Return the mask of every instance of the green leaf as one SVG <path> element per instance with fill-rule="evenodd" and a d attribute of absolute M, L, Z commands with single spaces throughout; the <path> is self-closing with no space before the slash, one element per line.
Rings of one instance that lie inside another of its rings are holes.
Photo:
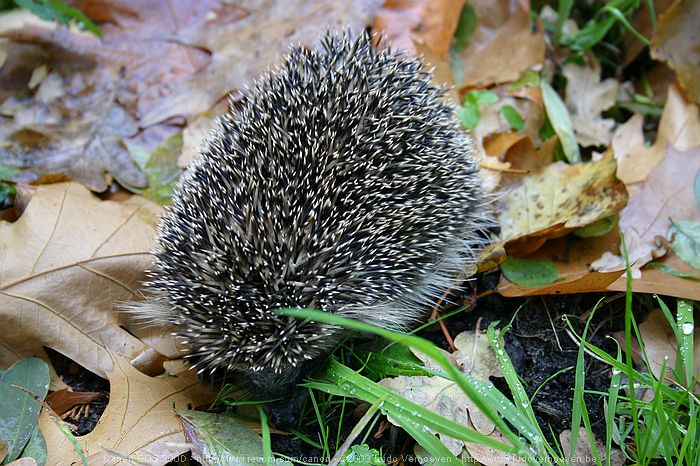
<path fill-rule="evenodd" d="M 554 283 L 559 277 L 557 269 L 554 263 L 547 261 L 534 259 L 520 258 L 509 256 L 501 265 L 501 270 L 508 280 L 522 287 L 537 287 Z"/>
<path fill-rule="evenodd" d="M 353 445 L 343 457 L 339 463 L 339 466 L 383 466 L 385 463 L 379 451 L 375 449 L 371 449 L 367 444 L 362 444 L 360 445 Z"/>
<path fill-rule="evenodd" d="M 129 190 L 162 205 L 169 204 L 172 194 L 183 171 L 178 167 L 177 162 L 183 145 L 182 131 L 163 141 L 150 156 L 146 150 L 139 146 L 131 144 L 128 145 L 129 152 L 133 158 L 142 168 L 148 179 L 148 186 L 145 190 L 127 185 L 123 186 Z"/>
<path fill-rule="evenodd" d="M 569 114 L 564 103 L 556 92 L 546 80 L 541 80 L 540 86 L 542 93 L 544 104 L 548 119 L 554 131 L 559 137 L 566 159 L 570 163 L 577 163 L 581 162 L 581 158 L 578 144 L 574 132 Z"/>
<path fill-rule="evenodd" d="M 603 236 L 613 230 L 619 219 L 619 215 L 616 214 L 609 217 L 601 219 L 586 226 L 573 229 L 572 233 L 581 238 L 587 238 Z"/>
<path fill-rule="evenodd" d="M 513 106 L 505 104 L 501 107 L 500 111 L 513 130 L 518 131 L 524 128 L 525 124 L 521 116 L 517 110 Z"/>
<path fill-rule="evenodd" d="M 700 274 L 696 274 L 686 273 L 673 268 L 666 265 L 662 263 L 656 262 L 647 263 L 646 266 L 658 269 L 664 272 L 677 277 L 685 279 L 694 280 L 700 280 Z"/>
<path fill-rule="evenodd" d="M 498 96 L 494 92 L 486 90 L 473 90 L 469 92 L 468 96 L 472 96 L 475 100 L 476 103 L 480 106 L 495 103 L 498 101 Z"/>
<path fill-rule="evenodd" d="M 366 350 L 361 347 L 356 350 L 354 354 L 362 361 L 365 373 L 373 380 L 379 380 L 391 376 L 411 376 L 432 375 L 425 368 L 422 362 L 411 352 L 410 348 L 404 345 L 392 344 L 378 351 Z"/>
<path fill-rule="evenodd" d="M 19 168 L 11 167 L 6 165 L 0 164 L 0 180 L 5 181 L 12 181 L 13 176 L 19 172 L 20 170 Z"/>
<path fill-rule="evenodd" d="M 498 96 L 493 92 L 485 90 L 472 90 L 465 96 L 460 113 L 460 119 L 463 125 L 466 129 L 473 130 L 477 125 L 480 119 L 480 106 L 494 103 L 498 101 Z"/>
<path fill-rule="evenodd" d="M 37 358 L 28 358 L 17 362 L 4 372 L 0 378 L 0 438 L 8 444 L 8 453 L 3 464 L 11 462 L 18 458 L 36 428 L 41 406 L 31 395 L 14 386 L 20 386 L 37 396 L 43 401 L 47 393 L 49 384 L 49 369 L 45 362 Z"/>
<path fill-rule="evenodd" d="M 468 45 L 471 37 L 477 25 L 477 19 L 475 11 L 470 5 L 465 3 L 461 12 L 459 22 L 457 26 L 453 40 L 453 46 L 455 50 L 460 51 Z"/>
<path fill-rule="evenodd" d="M 541 78 L 538 72 L 532 69 L 527 69 L 520 77 L 518 80 L 512 83 L 508 87 L 508 91 L 512 93 L 517 91 L 526 87 L 539 87 Z"/>
<path fill-rule="evenodd" d="M 243 466 L 264 464 L 265 458 L 261 437 L 251 430 L 234 419 L 228 416 L 197 411 L 183 410 L 176 412 L 180 415 L 187 439 L 196 446 L 193 452 L 194 459 L 207 459 L 206 464 L 234 464 Z M 283 465 L 291 465 L 291 462 L 273 459 L 272 464 Z"/>
<path fill-rule="evenodd" d="M 29 457 L 35 460 L 38 466 L 44 466 L 47 458 L 47 452 L 45 440 L 37 424 L 28 442 L 21 455 L 21 457 Z"/>
<path fill-rule="evenodd" d="M 64 25 L 68 25 L 72 22 L 75 22 L 79 29 L 88 31 L 101 38 L 102 36 L 100 29 L 83 13 L 79 10 L 68 6 L 60 0 L 14 0 L 17 6 L 30 12 L 42 19 L 55 22 Z"/>
<path fill-rule="evenodd" d="M 472 130 L 476 127 L 480 119 L 480 112 L 479 108 L 477 104 L 473 102 L 466 102 L 460 110 L 460 119 L 464 128 Z"/>
<path fill-rule="evenodd" d="M 689 220 L 681 220 L 677 222 L 672 222 L 672 226 L 671 233 L 674 238 L 672 243 L 672 247 L 677 256 L 693 268 L 700 269 L 700 222 Z"/>

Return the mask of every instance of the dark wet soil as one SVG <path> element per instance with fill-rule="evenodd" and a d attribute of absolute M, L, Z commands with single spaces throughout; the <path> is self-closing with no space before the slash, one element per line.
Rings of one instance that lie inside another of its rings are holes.
<path fill-rule="evenodd" d="M 528 394 L 532 395 L 539 388 L 533 407 L 544 432 L 551 430 L 557 435 L 570 426 L 573 396 L 574 372 L 579 346 L 567 331 L 568 326 L 561 316 L 567 314 L 577 334 L 581 333 L 592 309 L 600 299 L 604 300 L 596 312 L 590 326 L 588 340 L 611 353 L 615 352 L 615 344 L 608 336 L 624 328 L 624 296 L 595 294 L 565 295 L 525 298 L 504 298 L 487 290 L 494 289 L 498 274 L 480 277 L 476 285 L 466 286 L 467 292 L 462 296 L 453 296 L 451 301 L 461 303 L 476 300 L 476 307 L 470 311 L 457 314 L 445 320 L 447 328 L 452 337 L 465 330 L 473 330 L 477 322 L 484 331 L 492 321 L 499 321 L 501 327 L 513 319 L 512 325 L 505 337 L 505 346 Z M 104 392 L 105 396 L 91 403 L 89 415 L 74 421 L 77 435 L 84 435 L 92 430 L 107 404 L 109 385 L 107 381 L 87 371 L 61 355 L 52 351 L 51 359 L 63 380 L 75 390 Z M 367 438 L 368 445 L 379 450 L 395 464 L 413 463 L 413 441 L 408 435 L 382 418 L 374 424 Z M 273 451 L 307 462 L 321 462 L 322 451 L 293 435 L 273 435 Z M 328 438 L 331 452 L 335 451 L 337 444 L 343 442 L 368 406 L 362 403 L 348 402 L 338 437 L 337 420 L 340 416 L 340 405 L 330 417 Z M 606 392 L 609 387 L 611 371 L 605 364 L 586 355 L 586 390 Z M 601 397 L 588 394 L 585 398 L 594 431 L 599 436 L 604 435 L 603 401 Z M 320 443 L 321 439 L 312 406 L 308 405 L 304 423 L 298 426 L 299 430 L 311 440 Z M 420 334 L 448 350 L 447 340 L 436 324 Z M 508 389 L 504 379 L 492 378 L 492 382 L 507 395 Z M 639 309 L 643 307 L 641 302 L 635 302 L 635 308 Z M 546 379 L 558 372 L 550 381 Z"/>

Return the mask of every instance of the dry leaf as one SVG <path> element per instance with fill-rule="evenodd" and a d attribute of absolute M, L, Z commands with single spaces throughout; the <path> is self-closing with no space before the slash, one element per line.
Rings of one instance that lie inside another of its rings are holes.
<path fill-rule="evenodd" d="M 477 26 L 470 39 L 469 45 L 459 53 L 459 67 L 462 72 L 458 74 L 457 83 L 460 87 L 484 87 L 499 83 L 516 81 L 527 68 L 543 66 L 545 55 L 544 29 L 538 19 L 534 31 L 530 30 L 529 12 L 514 0 L 479 0 L 469 2 L 476 12 Z"/>
<path fill-rule="evenodd" d="M 81 182 L 94 191 L 103 192 L 109 187 L 106 175 L 110 174 L 121 183 L 138 187 L 145 187 L 147 183 L 145 175 L 131 157 L 124 141 L 138 132 L 138 125 L 123 106 L 125 92 L 117 76 L 105 68 L 96 68 L 83 75 L 53 72 L 43 80 L 31 97 L 6 99 L 0 107 L 0 113 L 10 118 L 0 133 L 0 164 L 23 169 L 12 179 L 25 183 L 35 181 L 45 174 L 61 174 Z"/>
<path fill-rule="evenodd" d="M 658 30 L 654 38 L 651 53 L 653 58 L 667 61 L 670 67 L 675 70 L 681 85 L 687 92 L 690 99 L 696 103 L 700 103 L 700 30 L 698 26 L 698 18 L 700 18 L 700 2 L 693 0 L 681 0 L 676 2 L 659 17 Z"/>
<path fill-rule="evenodd" d="M 602 118 L 601 113 L 616 104 L 619 86 L 619 82 L 613 78 L 609 78 L 601 82 L 600 78 L 601 72 L 600 63 L 592 56 L 584 67 L 570 62 L 563 66 L 562 73 L 567 78 L 566 93 L 566 104 L 579 144 L 585 147 L 592 146 L 609 146 L 612 136 L 612 130 L 615 124 L 614 119 Z"/>
<path fill-rule="evenodd" d="M 662 270 L 647 266 L 643 268 L 641 278 L 635 278 L 632 282 L 632 288 L 635 293 L 656 293 L 662 295 L 695 300 L 700 302 L 700 286 L 698 286 L 698 281 L 683 278 L 672 275 Z M 660 260 L 655 261 L 667 267 L 694 276 L 698 276 L 698 270 L 685 263 L 671 250 Z M 626 292 L 626 275 L 622 275 L 607 288 L 612 291 Z"/>
<path fill-rule="evenodd" d="M 351 2 L 339 2 L 328 0 L 312 2 L 297 0 L 282 1 L 265 0 L 253 2 L 244 2 L 244 7 L 250 14 L 235 22 L 214 20 L 205 28 L 197 26 L 179 31 L 171 40 L 210 51 L 212 60 L 194 76 L 173 82 L 163 82 L 159 89 L 153 89 L 163 97 L 145 112 L 141 119 L 141 125 L 145 127 L 176 116 L 184 116 L 189 119 L 208 110 L 225 95 L 235 89 L 242 89 L 270 67 L 279 64 L 291 43 L 313 46 L 326 29 L 343 29 L 360 32 L 369 22 L 380 0 L 363 0 Z"/>
<path fill-rule="evenodd" d="M 379 383 L 413 402 L 425 407 L 442 416 L 466 426 L 472 425 L 476 430 L 487 435 L 494 431 L 495 425 L 482 413 L 477 409 L 469 398 L 456 383 L 438 376 L 429 377 L 423 376 L 401 376 L 384 379 Z M 485 334 L 470 332 L 462 332 L 455 338 L 454 343 L 458 350 L 454 354 L 445 353 L 463 372 L 482 380 L 488 380 L 490 376 L 500 376 L 501 372 L 500 366 Z M 456 455 L 462 450 L 463 442 L 440 434 L 441 440 L 450 451 Z M 416 352 L 416 356 L 420 358 L 428 369 L 440 369 L 435 363 L 424 355 Z"/>
<path fill-rule="evenodd" d="M 595 466 L 598 464 L 595 459 L 590 443 L 586 429 L 582 426 L 579 431 L 577 442 L 574 450 L 573 457 L 569 460 L 571 465 Z M 572 430 L 565 430 L 560 433 L 559 438 L 562 449 L 568 459 L 571 446 L 571 440 Z M 622 466 L 625 462 L 625 456 L 619 449 L 612 447 L 610 454 L 610 466 Z M 596 438 L 596 450 L 601 457 L 604 457 L 606 449 L 605 445 Z"/>
<path fill-rule="evenodd" d="M 502 197 L 502 207 L 499 211 L 499 222 L 501 226 L 501 240 L 510 243 L 507 247 L 508 251 L 516 250 L 521 253 L 535 251 L 545 239 L 561 236 L 573 228 L 582 227 L 618 212 L 626 204 L 627 196 L 624 186 L 615 176 L 616 165 L 613 156 L 609 155 L 600 161 L 570 165 L 562 162 L 554 163 L 541 170 L 522 177 L 520 184 L 513 186 Z"/>
<path fill-rule="evenodd" d="M 640 275 L 639 269 L 652 260 L 666 254 L 668 248 L 665 239 L 672 220 L 686 219 L 700 220 L 700 213 L 697 207 L 693 187 L 694 180 L 700 168 L 700 146 L 683 152 L 669 144 L 665 158 L 650 174 L 640 190 L 631 197 L 629 203 L 621 212 L 619 225 L 625 239 L 631 267 L 636 278 Z M 602 272 L 610 272 L 625 269 L 625 257 L 607 251 L 601 258 L 592 264 L 593 269 Z"/>
<path fill-rule="evenodd" d="M 60 416 L 69 410 L 78 405 L 88 404 L 98 398 L 102 397 L 104 393 L 96 392 L 86 392 L 74 391 L 69 388 L 62 389 L 52 392 L 46 397 L 46 401 L 51 407 L 56 414 Z"/>
<path fill-rule="evenodd" d="M 661 309 L 656 308 L 649 313 L 644 322 L 639 325 L 639 329 L 650 366 L 649 371 L 659 379 L 667 377 L 674 379 L 671 371 L 675 368 L 678 343 L 673 329 Z M 697 361 L 700 356 L 700 333 L 696 329 L 693 342 L 694 354 L 693 360 Z M 635 361 L 640 364 L 644 364 L 645 360 L 636 340 L 633 352 Z M 625 344 L 624 335 L 617 331 L 614 336 L 621 344 Z M 700 367 L 695 367 L 692 377 L 696 377 L 700 372 Z M 665 364 L 668 372 L 663 375 L 661 370 Z"/>
<path fill-rule="evenodd" d="M 641 125 L 641 117 L 634 116 L 618 128 L 613 139 L 613 147 L 618 163 L 618 176 L 628 187 L 635 184 L 642 183 L 665 156 L 668 144 L 673 144 L 678 150 L 687 150 L 700 144 L 700 115 L 697 106 L 686 101 L 677 87 L 674 85 L 669 87 L 666 102 L 657 132 L 657 139 L 653 146 L 648 148 L 644 146 Z"/>
<path fill-rule="evenodd" d="M 124 202 L 100 201 L 78 182 L 39 186 L 21 217 L 14 223 L 0 222 L 0 291 L 0 327 L 14 330 L 0 334 L 0 366 L 6 367 L 22 357 L 40 356 L 47 360 L 43 347 L 50 347 L 100 376 L 113 369 L 109 351 L 132 359 L 150 348 L 119 326 L 125 322 L 123 314 L 117 310 L 116 302 L 138 299 L 138 286 L 150 261 L 149 249 L 160 208 L 151 202 L 135 196 Z"/>
<path fill-rule="evenodd" d="M 548 241 L 533 254 L 526 257 L 530 258 L 549 261 L 555 264 L 560 278 L 554 283 L 535 288 L 524 288 L 512 283 L 502 276 L 497 288 L 500 294 L 507 297 L 592 292 L 603 292 L 622 275 L 622 271 L 604 273 L 591 271 L 590 266 L 603 252 L 615 248 L 619 241 L 619 233 L 617 229 L 603 236 L 584 239 L 571 235 Z"/>
<path fill-rule="evenodd" d="M 152 378 L 139 372 L 124 358 L 113 356 L 114 371 L 106 373 L 111 387 L 109 403 L 93 432 L 77 439 L 87 456 L 98 454 L 104 461 L 91 461 L 91 465 L 133 464 L 126 461 L 119 461 L 120 457 L 104 453 L 106 449 L 137 461 L 157 465 L 163 465 L 178 455 L 188 451 L 181 423 L 173 408 L 184 409 L 210 403 L 215 396 L 192 372 L 180 374 L 176 377 Z M 79 463 L 79 458 L 72 445 L 57 428 L 46 413 L 41 413 L 39 425 L 46 440 L 48 454 L 47 463 L 53 465 Z"/>
<path fill-rule="evenodd" d="M 464 442 L 465 449 L 460 457 L 464 465 L 476 463 L 486 466 L 518 466 L 527 464 L 522 458 L 514 454 L 506 453 L 484 445 L 484 444 Z M 489 435 L 489 437 L 507 444 L 510 442 L 503 434 L 496 430 Z"/>
<path fill-rule="evenodd" d="M 460 16 L 464 0 L 389 0 L 375 13 L 373 30 L 381 32 L 394 49 L 405 51 L 412 55 L 416 55 L 418 51 L 416 44 L 421 44 L 433 53 L 437 58 L 447 60 L 451 44 Z"/>

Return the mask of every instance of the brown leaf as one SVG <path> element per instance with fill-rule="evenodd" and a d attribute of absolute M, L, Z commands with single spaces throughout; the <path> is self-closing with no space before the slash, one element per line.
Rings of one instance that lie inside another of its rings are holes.
<path fill-rule="evenodd" d="M 499 83 L 516 81 L 526 69 L 543 65 L 545 56 L 544 29 L 539 19 L 532 32 L 530 26 L 529 11 L 514 0 L 478 0 L 469 2 L 475 11 L 478 23 L 468 46 L 459 53 L 461 74 L 461 78 L 456 79 L 459 87 L 483 87 Z"/>
<path fill-rule="evenodd" d="M 556 162 L 541 170 L 522 177 L 520 184 L 513 186 L 503 195 L 499 218 L 501 229 L 501 240 L 510 244 L 507 249 L 515 247 L 514 241 L 519 239 L 521 252 L 524 244 L 535 243 L 536 247 L 524 249 L 535 250 L 544 239 L 561 236 L 573 228 L 582 227 L 618 212 L 626 204 L 627 196 L 624 186 L 615 176 L 616 165 L 613 156 L 609 155 L 600 161 L 570 165 L 562 162 Z"/>
<path fill-rule="evenodd" d="M 526 257 L 549 261 L 555 264 L 560 278 L 554 283 L 535 288 L 524 288 L 512 283 L 502 276 L 497 289 L 501 295 L 510 297 L 517 296 L 527 296 L 549 294 L 561 294 L 605 291 L 624 272 L 618 271 L 608 273 L 592 272 L 590 266 L 603 252 L 615 248 L 619 242 L 619 233 L 616 229 L 603 236 L 584 239 L 570 235 L 548 241 L 533 254 Z"/>
<path fill-rule="evenodd" d="M 73 391 L 69 388 L 65 388 L 51 393 L 46 397 L 46 401 L 57 415 L 61 415 L 78 405 L 88 404 L 98 398 L 102 397 L 104 395 L 99 392 L 87 392 Z"/>
<path fill-rule="evenodd" d="M 570 464 L 586 466 L 594 466 L 598 464 L 595 458 L 586 429 L 582 426 L 579 431 L 577 442 L 573 453 L 573 457 L 569 459 Z M 559 439 L 561 443 L 561 448 L 568 459 L 571 446 L 571 442 L 572 430 L 564 430 L 559 435 Z M 610 466 L 621 466 L 626 463 L 624 454 L 619 449 L 612 447 L 610 454 Z M 599 455 L 604 456 L 606 449 L 605 445 L 597 439 L 595 441 L 595 448 Z"/>
<path fill-rule="evenodd" d="M 136 370 L 125 358 L 113 356 L 113 371 L 107 373 L 111 389 L 108 405 L 94 430 L 78 440 L 87 456 L 97 455 L 103 459 L 89 464 L 130 464 L 125 461 L 117 461 L 125 456 L 137 461 L 158 465 L 162 465 L 188 450 L 179 418 L 172 408 L 183 409 L 210 403 L 215 396 L 197 378 L 193 372 L 180 374 L 176 377 L 152 378 Z M 59 431 L 46 413 L 41 413 L 39 425 L 46 440 L 48 455 L 46 464 L 69 464 L 80 461 L 75 450 L 64 434 Z M 116 452 L 117 456 L 108 452 Z"/>
<path fill-rule="evenodd" d="M 298 0 L 279 1 L 275 0 L 263 0 L 255 4 L 249 15 L 233 23 L 225 21 L 212 22 L 206 28 L 194 27 L 179 31 L 172 40 L 212 52 L 211 61 L 194 76 L 173 82 L 164 82 L 154 92 L 163 96 L 142 115 L 141 125 L 145 127 L 175 116 L 184 116 L 189 119 L 206 111 L 221 98 L 234 89 L 240 89 L 249 84 L 269 67 L 279 64 L 290 43 L 310 46 L 316 43 L 320 35 L 328 28 L 360 31 L 368 24 L 379 0 L 363 0 L 351 2 L 339 2 L 328 0 L 313 2 Z"/>
<path fill-rule="evenodd" d="M 676 71 L 680 84 L 686 91 L 690 99 L 696 103 L 700 103 L 700 30 L 698 26 L 698 18 L 700 18 L 700 2 L 693 0 L 680 0 L 673 3 L 659 18 L 658 31 L 654 39 L 651 54 L 654 59 L 667 61 L 670 67 Z"/>
<path fill-rule="evenodd" d="M 602 118 L 602 112 L 615 105 L 618 96 L 619 82 L 612 77 L 601 81 L 601 68 L 599 63 L 594 57 L 590 57 L 584 66 L 573 63 L 563 65 L 562 74 L 567 78 L 566 93 L 566 105 L 570 115 L 572 124 L 577 137 L 578 143 L 584 147 L 593 146 L 609 146 L 612 136 L 612 130 L 615 124 L 614 119 Z"/>
<path fill-rule="evenodd" d="M 111 174 L 121 183 L 138 187 L 145 187 L 147 183 L 145 175 L 132 159 L 124 141 L 138 132 L 138 125 L 122 104 L 124 92 L 118 77 L 105 68 L 97 68 L 84 75 L 64 75 L 57 71 L 47 75 L 30 98 L 9 98 L 0 107 L 0 113 L 11 118 L 0 133 L 0 164 L 24 169 L 12 178 L 16 181 L 25 182 L 35 181 L 45 174 L 61 174 L 81 182 L 94 191 L 104 192 L 109 184 L 105 174 Z"/>
<path fill-rule="evenodd" d="M 124 202 L 100 201 L 78 182 L 39 186 L 21 217 L 14 223 L 0 222 L 0 326 L 13 331 L 0 333 L 0 365 L 6 367 L 16 360 L 25 357 L 40 356 L 47 360 L 43 347 L 51 347 L 100 376 L 113 369 L 109 351 L 132 359 L 150 348 L 121 328 L 125 321 L 124 314 L 116 310 L 116 303 L 138 298 L 139 284 L 149 263 L 153 232 L 161 208 L 150 202 L 135 196 Z"/>
<path fill-rule="evenodd" d="M 668 90 L 667 99 L 657 132 L 657 139 L 653 146 L 649 148 L 645 147 L 642 129 L 642 116 L 634 116 L 616 130 L 612 143 L 615 156 L 618 161 L 618 177 L 629 187 L 643 182 L 654 168 L 659 164 L 666 154 L 668 144 L 672 144 L 680 150 L 687 150 L 700 144 L 700 116 L 697 106 L 686 101 L 676 85 L 671 85 Z"/>
<path fill-rule="evenodd" d="M 666 254 L 667 248 L 665 239 L 672 220 L 691 219 L 700 220 L 693 189 L 693 182 L 700 168 L 700 146 L 682 152 L 670 144 L 664 159 L 649 175 L 640 190 L 631 197 L 629 203 L 621 212 L 619 225 L 625 239 L 631 267 L 635 276 L 639 276 L 639 269 L 652 260 Z M 602 272 L 610 272 L 625 269 L 625 257 L 607 251 L 601 258 L 592 264 L 593 269 Z"/>
<path fill-rule="evenodd" d="M 381 9 L 377 11 L 374 17 L 373 31 L 381 31 L 394 49 L 405 51 L 412 55 L 417 55 L 418 49 L 416 44 L 421 44 L 433 53 L 439 59 L 447 60 L 451 44 L 459 19 L 464 0 L 387 0 Z"/>
<path fill-rule="evenodd" d="M 477 431 L 488 435 L 494 431 L 495 426 L 474 404 L 456 383 L 438 376 L 400 376 L 381 380 L 381 384 L 412 401 L 431 410 L 444 417 L 466 426 L 472 425 Z M 488 380 L 490 376 L 501 376 L 501 369 L 495 354 L 489 345 L 487 335 L 478 332 L 462 332 L 455 338 L 454 343 L 458 350 L 454 354 L 445 353 L 463 372 L 481 380 Z M 450 451 L 456 455 L 462 450 L 463 442 L 440 434 L 441 440 Z M 417 351 L 416 356 L 420 358 L 427 368 L 437 370 L 441 369 L 434 361 Z"/>

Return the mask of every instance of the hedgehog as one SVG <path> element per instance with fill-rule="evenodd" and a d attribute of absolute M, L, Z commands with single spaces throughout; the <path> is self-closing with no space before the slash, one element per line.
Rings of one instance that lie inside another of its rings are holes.
<path fill-rule="evenodd" d="M 243 378 L 255 398 L 268 401 L 271 423 L 281 426 L 292 424 L 305 392 L 296 386 L 315 369 L 346 334 L 340 327 L 278 315 L 279 308 L 311 308 L 400 331 L 411 328 L 443 293 L 457 285 L 475 262 L 475 252 L 484 242 L 483 230 L 489 225 L 489 200 L 482 187 L 470 137 L 461 128 L 444 88 L 433 84 L 421 61 L 385 46 L 375 46 L 371 35 L 328 32 L 316 48 L 292 47 L 282 66 L 268 71 L 245 90 L 239 106 L 218 119 L 195 160 L 182 177 L 157 229 L 152 265 L 146 285 L 150 299 L 137 305 L 139 313 L 157 324 L 168 325 L 189 348 L 188 356 L 199 372 L 218 379 Z"/>

